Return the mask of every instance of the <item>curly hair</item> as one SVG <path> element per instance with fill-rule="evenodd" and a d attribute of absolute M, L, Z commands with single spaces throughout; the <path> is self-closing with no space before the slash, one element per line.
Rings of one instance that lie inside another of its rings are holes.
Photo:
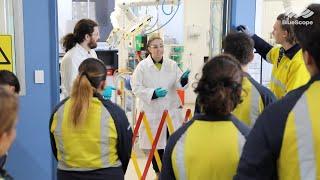
<path fill-rule="evenodd" d="M 198 93 L 198 102 L 200 106 L 201 106 L 205 113 L 209 114 L 222 115 L 227 115 L 235 109 L 237 105 L 241 102 L 241 95 L 242 87 L 241 83 L 243 78 L 243 73 L 241 69 L 241 66 L 237 60 L 231 55 L 224 54 L 215 57 L 208 61 L 204 66 L 202 70 L 202 76 L 199 81 L 197 86 L 193 92 Z"/>
<path fill-rule="evenodd" d="M 236 32 L 234 33 L 229 33 L 224 39 L 222 43 L 223 48 L 224 52 L 234 56 L 239 61 L 241 65 L 247 65 L 252 59 L 254 47 L 254 42 L 252 38 L 248 35 L 244 33 Z"/>

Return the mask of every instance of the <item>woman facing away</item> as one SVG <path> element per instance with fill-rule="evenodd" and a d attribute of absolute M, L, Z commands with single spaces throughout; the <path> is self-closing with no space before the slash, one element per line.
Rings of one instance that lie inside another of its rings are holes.
<path fill-rule="evenodd" d="M 237 119 L 231 113 L 241 101 L 242 82 L 243 74 L 239 62 L 229 55 L 220 55 L 213 58 L 205 64 L 202 70 L 202 75 L 195 90 L 198 95 L 198 102 L 203 110 L 202 113 L 196 114 L 191 121 L 177 130 L 169 139 L 163 159 L 163 167 L 159 178 L 165 180 L 178 179 L 188 179 L 192 180 L 201 179 L 213 179 L 220 180 L 231 179 L 235 174 L 239 159 L 245 139 L 245 136 L 249 133 L 249 129 Z"/>
<path fill-rule="evenodd" d="M 89 179 L 96 180 L 109 179 L 122 180 L 126 171 L 130 157 L 132 145 L 131 141 L 132 137 L 132 131 L 127 118 L 123 110 L 109 100 L 104 100 L 101 94 L 106 84 L 106 68 L 103 62 L 94 58 L 88 58 L 81 63 L 79 67 L 79 73 L 73 84 L 71 96 L 61 102 L 56 108 L 51 117 L 50 124 L 50 130 L 51 144 L 53 152 L 58 161 L 57 176 L 58 180 Z"/>

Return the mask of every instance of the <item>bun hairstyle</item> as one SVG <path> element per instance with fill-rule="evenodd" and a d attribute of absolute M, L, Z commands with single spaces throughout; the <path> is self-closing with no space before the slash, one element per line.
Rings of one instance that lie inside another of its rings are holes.
<path fill-rule="evenodd" d="M 231 113 L 241 101 L 241 95 L 242 87 L 241 83 L 243 78 L 243 74 L 241 66 L 237 60 L 233 57 L 226 54 L 225 54 L 214 57 L 205 64 L 202 70 L 202 76 L 199 81 L 197 86 L 194 91 L 194 92 L 198 94 L 198 102 L 206 114 L 227 115 Z"/>

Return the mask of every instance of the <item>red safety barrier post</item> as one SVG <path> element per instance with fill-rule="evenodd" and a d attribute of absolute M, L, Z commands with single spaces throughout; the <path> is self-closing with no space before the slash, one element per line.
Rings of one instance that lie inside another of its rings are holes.
<path fill-rule="evenodd" d="M 142 121 L 143 120 L 144 112 L 140 112 L 139 116 L 134 129 L 132 141 L 132 144 L 134 144 L 137 136 L 138 136 L 138 132 Z"/>
<path fill-rule="evenodd" d="M 185 123 L 189 120 L 190 120 L 192 116 L 191 109 L 187 109 L 183 123 Z"/>

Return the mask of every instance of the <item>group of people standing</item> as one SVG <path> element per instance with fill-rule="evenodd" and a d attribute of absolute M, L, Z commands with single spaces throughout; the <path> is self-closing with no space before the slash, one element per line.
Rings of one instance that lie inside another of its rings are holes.
<path fill-rule="evenodd" d="M 285 24 L 283 20 L 292 20 L 284 14 L 278 16 L 274 26 L 273 34 L 277 43 L 281 45 L 273 47 L 257 36 L 250 33 L 245 26 L 239 26 L 236 32 L 228 34 L 223 41 L 223 54 L 214 57 L 205 64 L 194 91 L 198 94 L 194 118 L 182 126 L 181 107 L 176 89 L 188 87 L 189 70 L 182 72 L 174 61 L 163 57 L 163 40 L 158 36 L 150 37 L 147 45 L 148 57 L 139 63 L 133 74 L 131 84 L 133 93 L 139 98 L 138 111 L 144 111 L 151 125 L 152 134 L 156 132 L 163 110 L 168 110 L 173 120 L 176 131 L 169 138 L 166 127 L 164 127 L 157 147 L 163 163 L 162 169 L 158 168 L 156 163 L 153 159 L 153 168 L 160 179 L 292 179 L 316 179 L 319 175 L 317 168 L 318 146 L 317 123 L 316 103 L 318 95 L 319 66 L 320 26 L 320 4 L 313 4 L 307 7 L 315 13 L 308 20 L 315 22 L 310 26 Z M 105 86 L 105 78 L 103 64 L 99 59 L 89 58 L 81 62 L 71 90 L 70 98 L 63 101 L 53 113 L 50 127 L 53 150 L 58 160 L 58 179 L 102 179 L 108 177 L 115 179 L 123 179 L 130 158 L 132 130 L 123 111 L 109 100 L 104 99 L 101 95 Z M 265 59 L 273 65 L 270 89 L 262 86 L 248 74 L 248 65 L 254 59 L 253 48 Z M 147 152 L 152 148 L 143 125 L 139 134 L 139 146 Z M 86 35 L 88 44 L 95 38 Z M 90 49 L 85 49 L 85 55 L 91 55 Z M 299 16 L 298 21 L 306 20 Z"/>
<path fill-rule="evenodd" d="M 319 179 L 320 175 L 319 157 L 320 137 L 319 139 L 320 117 L 318 109 L 320 94 L 320 56 L 319 52 L 320 44 L 320 4 L 312 4 L 307 7 L 314 14 L 308 18 L 301 16 L 294 19 L 283 14 L 279 15 L 275 23 L 273 32 L 276 42 L 281 45 L 273 47 L 254 34 L 250 34 L 246 26 L 237 26 L 238 33 L 229 34 L 224 40 L 223 45 L 224 55 L 218 55 L 205 64 L 202 70 L 202 75 L 195 90 L 198 95 L 194 118 L 179 129 L 170 137 L 164 153 L 163 168 L 160 174 L 160 179 L 311 179 Z M 247 72 L 247 65 L 252 59 L 253 43 L 258 53 L 273 65 L 272 75 L 269 90 L 261 86 L 250 77 Z M 304 21 L 313 22 L 313 25 L 305 25 Z M 252 128 L 248 133 L 247 125 Z"/>
<path fill-rule="evenodd" d="M 188 87 L 190 70 L 182 72 L 175 62 L 163 57 L 163 40 L 158 36 L 150 37 L 147 44 L 148 57 L 139 63 L 132 76 L 132 91 L 139 99 L 138 110 L 145 112 L 151 125 L 151 132 L 155 134 L 163 111 L 168 110 L 173 120 L 176 131 L 169 137 L 165 125 L 157 147 L 163 163 L 161 170 L 153 160 L 153 167 L 159 179 L 320 179 L 320 134 L 320 116 L 318 109 L 320 93 L 320 4 L 312 4 L 307 7 L 315 14 L 307 18 L 298 17 L 297 21 L 312 21 L 313 25 L 295 24 L 285 24 L 290 18 L 283 14 L 279 15 L 274 26 L 273 34 L 280 47 L 273 47 L 257 36 L 250 33 L 245 26 L 239 26 L 236 32 L 228 34 L 223 41 L 223 54 L 217 55 L 204 64 L 201 74 L 194 91 L 198 95 L 193 119 L 182 126 L 181 105 L 175 89 Z M 79 21 L 75 27 L 74 32 L 65 36 L 63 44 L 67 52 L 61 63 L 62 91 L 67 97 L 59 103 L 52 113 L 49 126 L 52 151 L 58 162 L 57 174 L 58 180 L 95 179 L 123 179 L 131 156 L 132 144 L 132 129 L 124 111 L 109 100 L 112 89 L 107 87 L 105 63 L 97 58 L 94 49 L 99 38 L 98 24 L 91 20 L 85 19 Z M 0 101 L 5 103 L 0 103 L 0 178 L 11 178 L 2 168 L 6 153 L 15 137 L 15 125 L 17 120 L 18 102 L 15 92 L 19 92 L 19 84 L 1 81 L 3 72 L 0 71 Z M 254 48 L 269 62 L 273 64 L 272 76 L 269 90 L 258 83 L 248 74 L 248 65 L 253 59 Z M 142 125 L 139 135 L 139 147 L 147 151 L 151 149 L 145 129 Z"/>

